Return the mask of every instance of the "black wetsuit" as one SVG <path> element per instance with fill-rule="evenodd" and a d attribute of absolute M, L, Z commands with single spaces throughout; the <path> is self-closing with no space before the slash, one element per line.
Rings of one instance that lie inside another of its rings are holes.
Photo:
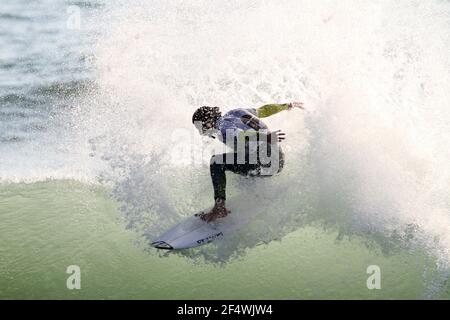
<path fill-rule="evenodd" d="M 268 177 L 280 172 L 283 168 L 284 164 L 284 155 L 278 142 L 267 143 L 261 140 L 257 132 L 269 130 L 263 122 L 256 117 L 256 109 L 236 109 L 229 112 L 219 119 L 216 124 L 216 128 L 219 132 L 221 141 L 225 143 L 231 139 L 234 139 L 234 152 L 215 155 L 211 158 L 210 169 L 211 176 L 214 189 L 214 196 L 215 200 L 221 199 L 226 200 L 226 171 L 228 171 L 245 176 L 254 177 Z M 237 146 L 240 134 L 253 131 L 259 137 L 255 140 L 245 139 L 244 143 L 243 154 L 239 158 Z M 263 157 L 265 153 L 268 157 Z"/>

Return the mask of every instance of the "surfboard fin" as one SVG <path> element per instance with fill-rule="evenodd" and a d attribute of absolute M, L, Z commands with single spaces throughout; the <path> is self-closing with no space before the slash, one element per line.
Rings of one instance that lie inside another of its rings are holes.
<path fill-rule="evenodd" d="M 156 248 L 159 249 L 169 250 L 173 250 L 173 247 L 170 245 L 163 241 L 156 241 L 158 242 L 153 242 L 151 245 Z"/>

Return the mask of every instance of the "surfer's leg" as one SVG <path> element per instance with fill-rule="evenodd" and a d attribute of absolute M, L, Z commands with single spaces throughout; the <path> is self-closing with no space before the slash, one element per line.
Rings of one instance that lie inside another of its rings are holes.
<path fill-rule="evenodd" d="M 224 164 L 220 164 L 218 160 L 218 158 L 222 156 L 223 155 L 214 155 L 211 159 L 210 168 L 210 172 L 212 180 L 212 182 L 214 190 L 214 199 L 216 200 L 221 199 L 225 200 L 226 198 L 226 194 L 225 190 L 226 186 L 226 177 Z"/>
<path fill-rule="evenodd" d="M 215 155 L 211 158 L 210 169 L 211 176 L 214 189 L 214 196 L 215 200 L 220 199 L 226 200 L 226 171 L 231 171 L 231 172 L 243 175 L 248 175 L 252 171 L 256 170 L 260 166 L 257 164 L 251 164 L 246 161 L 243 163 L 238 163 L 237 154 L 235 153 L 228 154 Z"/>

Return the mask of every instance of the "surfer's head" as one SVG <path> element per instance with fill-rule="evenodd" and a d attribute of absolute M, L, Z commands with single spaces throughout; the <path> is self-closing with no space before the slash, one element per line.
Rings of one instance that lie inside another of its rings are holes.
<path fill-rule="evenodd" d="M 206 135 L 213 130 L 217 121 L 221 117 L 221 113 L 219 107 L 214 107 L 204 106 L 197 109 L 194 113 L 192 119 L 193 123 L 199 131 L 201 135 Z"/>

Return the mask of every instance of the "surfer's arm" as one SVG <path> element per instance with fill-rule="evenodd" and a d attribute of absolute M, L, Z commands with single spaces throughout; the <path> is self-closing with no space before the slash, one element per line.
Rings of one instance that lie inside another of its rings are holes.
<path fill-rule="evenodd" d="M 257 115 L 259 118 L 263 118 L 271 116 L 282 111 L 289 110 L 293 108 L 297 108 L 304 109 L 303 107 L 303 103 L 299 102 L 290 102 L 292 103 L 278 104 L 268 104 L 261 107 L 256 110 L 257 111 Z"/>
<path fill-rule="evenodd" d="M 285 104 L 268 104 L 261 107 L 257 109 L 257 114 L 259 118 L 265 118 L 273 115 L 282 111 L 288 110 L 289 106 L 289 104 L 287 103 Z"/>

